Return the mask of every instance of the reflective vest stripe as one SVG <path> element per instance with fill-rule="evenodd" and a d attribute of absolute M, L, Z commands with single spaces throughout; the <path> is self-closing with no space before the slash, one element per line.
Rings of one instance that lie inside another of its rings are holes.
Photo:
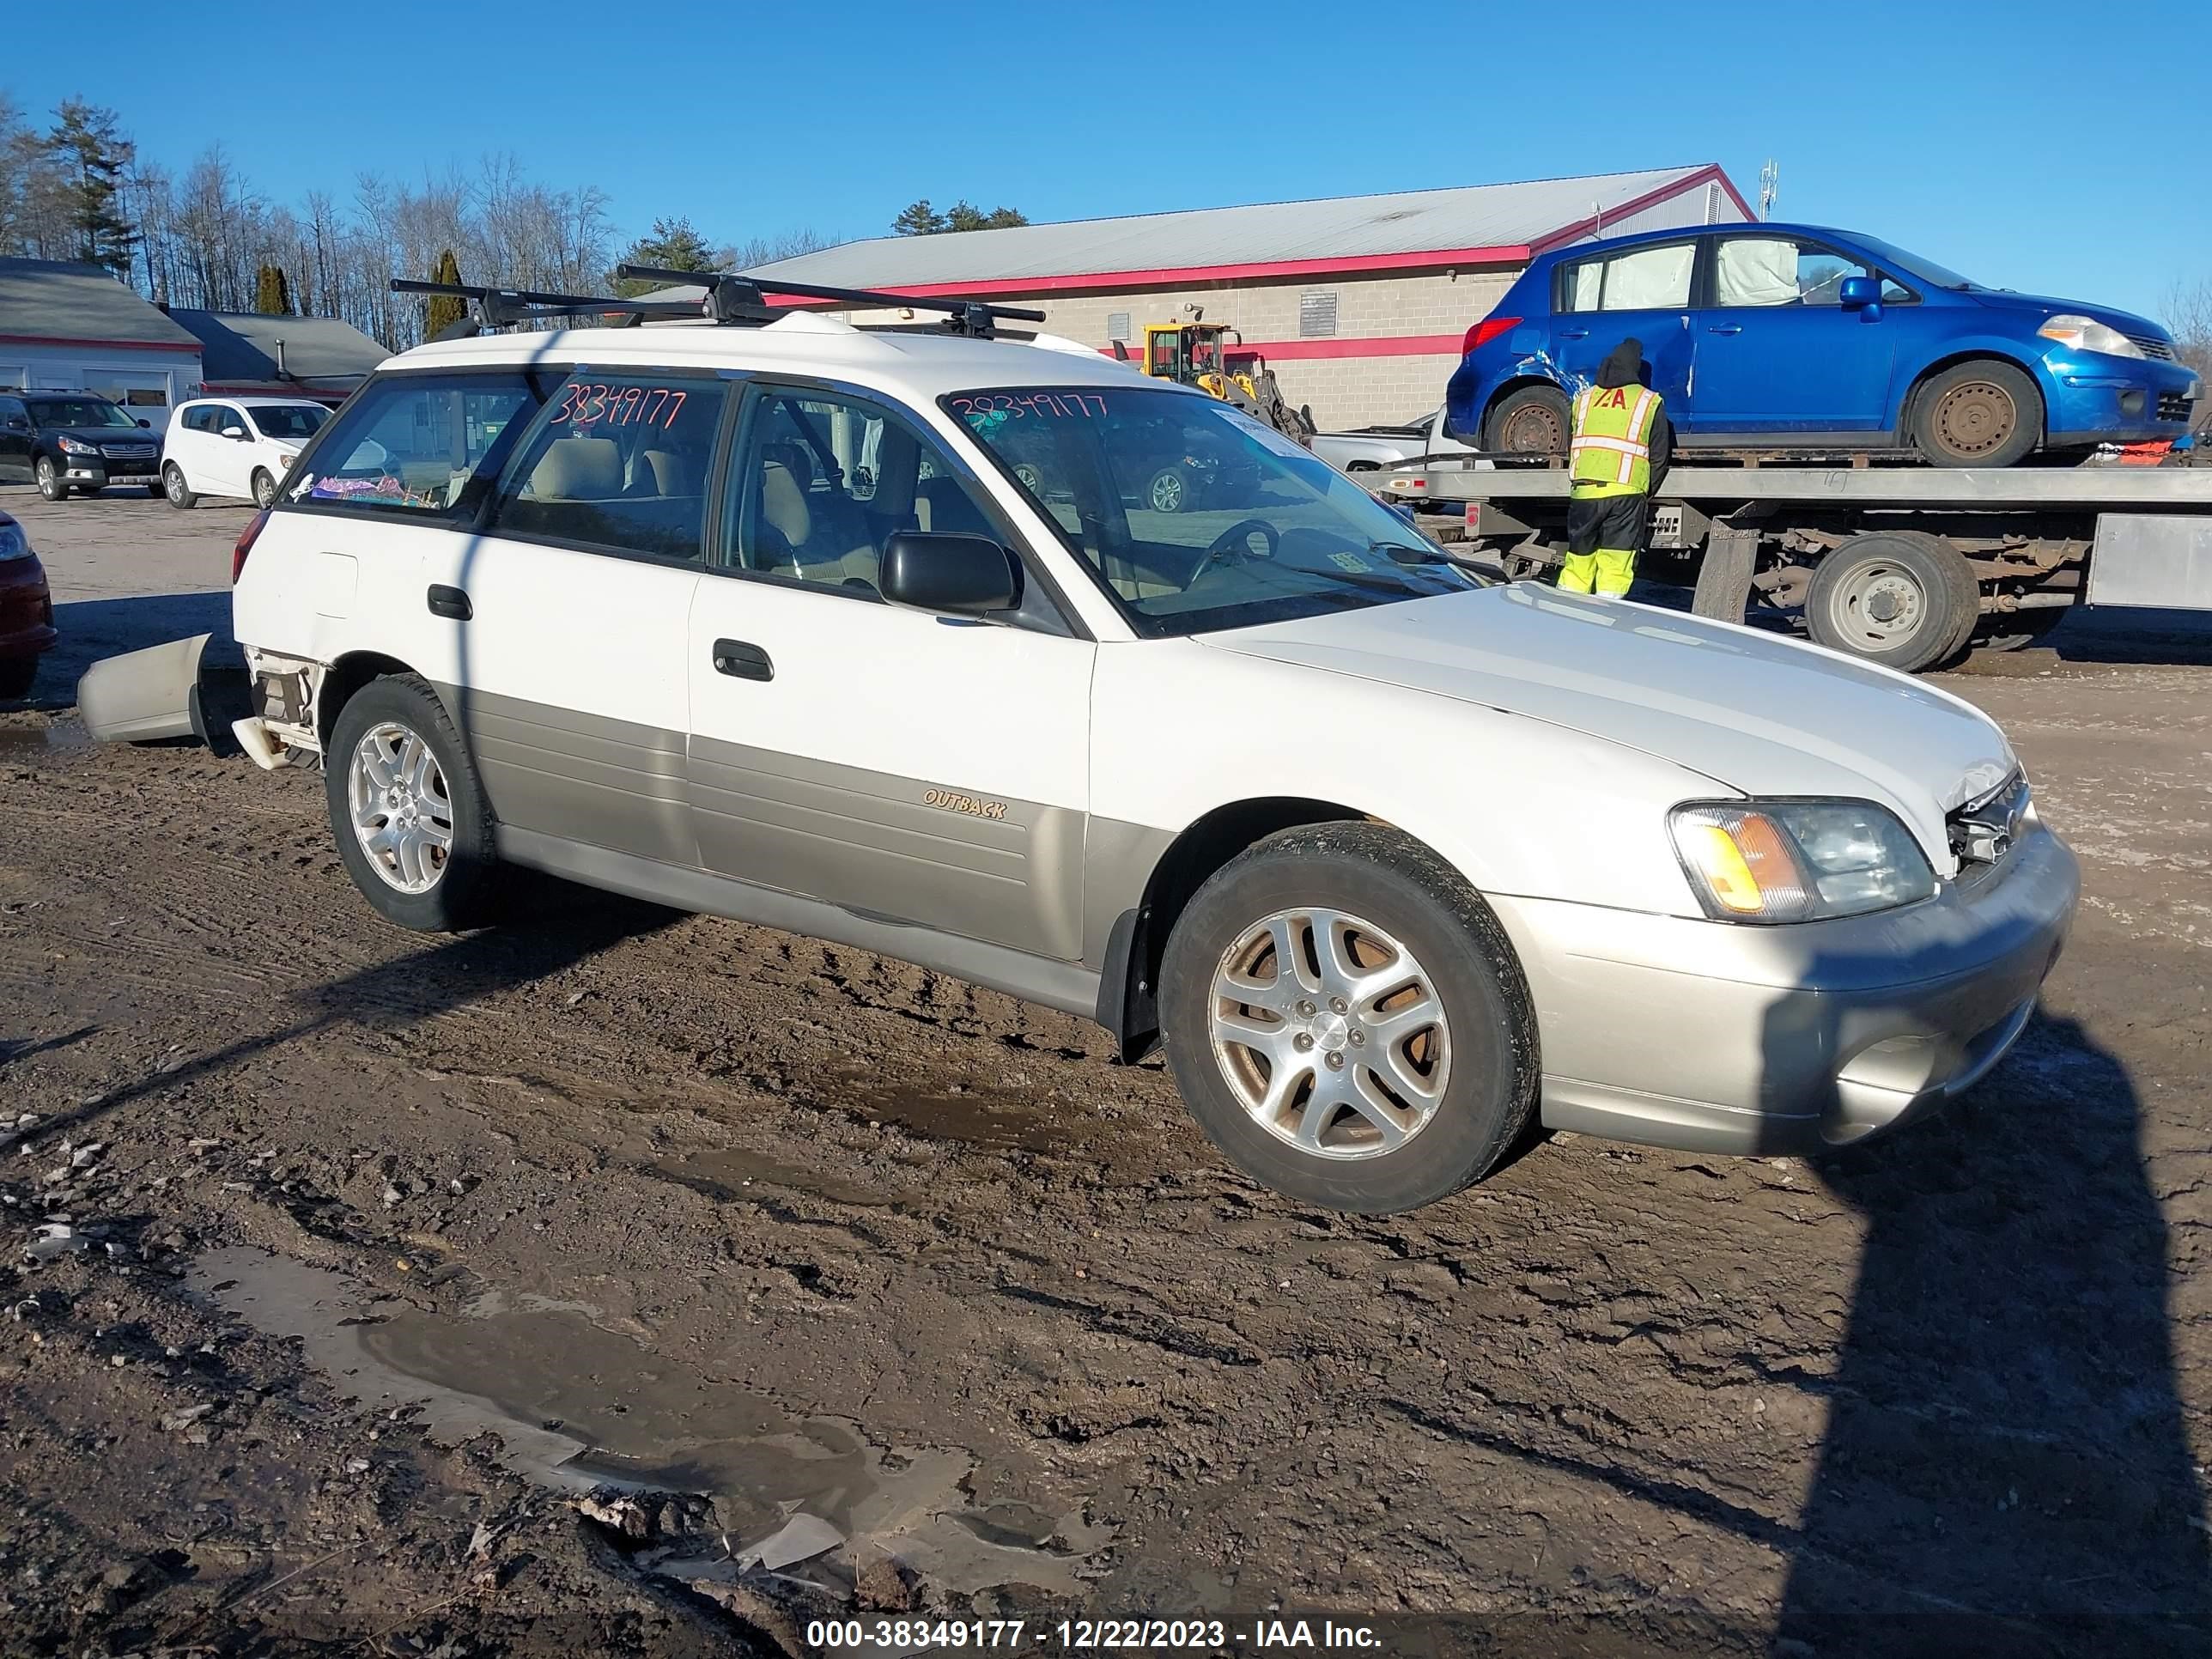
<path fill-rule="evenodd" d="M 1632 402 L 1622 389 L 1583 388 L 1572 404 L 1574 432 L 1570 442 L 1570 467 L 1575 488 L 1637 489 L 1649 488 L 1650 440 L 1662 401 L 1650 388 L 1637 388 Z M 1610 429 L 1593 432 L 1585 429 L 1592 425 Z"/>

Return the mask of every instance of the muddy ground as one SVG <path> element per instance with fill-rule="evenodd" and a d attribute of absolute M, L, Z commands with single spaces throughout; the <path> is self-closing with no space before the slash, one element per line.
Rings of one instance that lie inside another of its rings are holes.
<path fill-rule="evenodd" d="M 1380 1222 L 1304 1210 L 1226 1170 L 1186 1119 L 1158 1061 L 1121 1068 L 1087 1024 L 860 953 L 532 882 L 507 927 L 451 940 L 392 931 L 354 895 L 331 847 L 318 777 L 185 748 L 90 749 L 51 679 L 41 706 L 0 715 L 0 1651 L 758 1654 L 804 1649 L 811 1617 L 1026 1617 L 1023 1649 L 1056 1649 L 1060 1616 L 1146 1612 L 1223 1620 L 1240 1652 L 1270 1608 L 1378 1623 L 1387 1650 L 1565 1654 L 2202 1653 L 2212 1642 L 2203 1463 L 2212 1447 L 2209 947 L 2212 947 L 2212 653 L 2061 632 L 2059 642 L 1944 679 L 2006 722 L 2088 884 L 2077 933 L 2024 1044 L 1970 1100 L 1928 1124 L 1824 1164 L 1686 1157 L 1556 1138 L 1449 1203 Z M 772 1573 L 752 1558 L 811 1516 L 842 1541 Z M 33 523 L 64 584 L 67 534 Z M 623 1503 L 603 1482 L 691 1497 Z"/>

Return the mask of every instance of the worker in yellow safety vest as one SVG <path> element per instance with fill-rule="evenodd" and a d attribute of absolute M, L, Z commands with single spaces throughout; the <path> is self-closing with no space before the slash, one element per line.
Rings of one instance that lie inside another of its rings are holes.
<path fill-rule="evenodd" d="M 1655 471 L 1666 465 L 1671 436 L 1660 395 L 1644 385 L 1641 341 L 1632 337 L 1623 340 L 1601 365 L 1595 384 L 1579 392 L 1571 404 L 1571 493 L 1566 521 L 1569 552 L 1558 578 L 1559 588 L 1622 597 L 1631 589 L 1636 558 L 1647 537 L 1650 483 Z"/>

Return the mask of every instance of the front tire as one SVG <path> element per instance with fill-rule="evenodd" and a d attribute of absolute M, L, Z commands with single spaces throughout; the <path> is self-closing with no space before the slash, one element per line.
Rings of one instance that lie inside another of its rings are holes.
<path fill-rule="evenodd" d="M 187 510 L 196 507 L 199 499 L 198 494 L 191 489 L 180 467 L 173 462 L 164 467 L 160 493 L 165 495 L 172 507 L 179 510 Z"/>
<path fill-rule="evenodd" d="M 68 498 L 70 488 L 63 478 L 60 471 L 50 457 L 40 457 L 34 465 L 34 476 L 36 485 L 41 496 L 49 502 L 58 502 Z"/>
<path fill-rule="evenodd" d="M 1494 453 L 1565 456 L 1568 451 L 1571 415 L 1568 399 L 1556 387 L 1546 384 L 1519 387 L 1494 405 L 1485 424 L 1484 448 Z"/>
<path fill-rule="evenodd" d="M 256 507 L 264 511 L 273 507 L 276 499 L 276 486 L 272 476 L 264 469 L 257 468 L 251 476 L 250 483 L 252 498 Z"/>
<path fill-rule="evenodd" d="M 401 927 L 422 932 L 453 932 L 477 926 L 488 919 L 498 874 L 491 808 L 459 734 L 429 684 L 411 673 L 373 680 L 345 703 L 334 721 L 325 755 L 326 798 L 333 835 L 354 883 L 380 914 Z"/>
<path fill-rule="evenodd" d="M 1914 393 L 1910 424 L 1911 442 L 1932 464 L 1948 467 L 2003 467 L 2016 464 L 2033 450 L 2042 436 L 2043 410 L 2033 380 L 2020 369 L 1996 360 L 1977 360 L 1954 365 L 1929 378 Z"/>
<path fill-rule="evenodd" d="M 1401 1212 L 1438 1200 L 1490 1172 L 1526 1130 L 1535 1110 L 1540 1066 L 1534 1006 L 1516 957 L 1494 915 L 1472 888 L 1431 851 L 1395 830 L 1364 823 L 1331 823 L 1282 831 L 1249 849 L 1208 879 L 1176 923 L 1162 969 L 1163 1041 L 1179 1089 L 1194 1118 L 1223 1153 L 1253 1178 L 1299 1200 L 1367 1215 Z"/>
<path fill-rule="evenodd" d="M 1147 484 L 1146 494 L 1146 503 L 1152 510 L 1170 514 L 1182 513 L 1191 502 L 1192 490 L 1190 480 L 1180 467 L 1169 466 L 1157 471 Z"/>
<path fill-rule="evenodd" d="M 1946 661 L 1962 648 L 1979 617 L 1979 584 L 1964 556 L 1949 543 L 1926 532 L 1884 531 L 1853 537 L 1823 557 L 1809 584 L 1803 609 L 1808 630 L 1815 643 L 1909 673 Z"/>

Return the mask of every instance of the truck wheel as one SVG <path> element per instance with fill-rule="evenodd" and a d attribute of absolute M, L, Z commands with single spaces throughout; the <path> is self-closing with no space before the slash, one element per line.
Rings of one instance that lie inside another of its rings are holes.
<path fill-rule="evenodd" d="M 416 932 L 459 931 L 486 921 L 497 872 L 491 810 L 465 747 L 429 684 L 412 674 L 376 678 L 349 698 L 337 714 L 325 752 L 326 797 L 332 830 L 349 873 L 372 906 L 386 919 Z"/>
<path fill-rule="evenodd" d="M 193 508 L 200 497 L 190 489 L 185 476 L 177 464 L 170 463 L 163 470 L 161 489 L 173 507 L 183 510 Z"/>
<path fill-rule="evenodd" d="M 1914 391 L 1909 433 L 1913 444 L 1930 462 L 1947 467 L 2007 467 L 2027 457 L 2042 436 L 2042 405 L 2033 381 L 2022 370 L 1994 360 L 1977 360 L 1953 366 L 1933 376 Z"/>
<path fill-rule="evenodd" d="M 70 488 L 53 460 L 48 457 L 40 457 L 35 464 L 34 475 L 36 484 L 41 497 L 49 501 L 59 501 L 66 499 L 70 493 Z"/>
<path fill-rule="evenodd" d="M 1882 531 L 1854 537 L 1825 556 L 1808 585 L 1804 611 L 1808 632 L 1817 644 L 1910 673 L 1946 660 L 1963 647 L 1979 616 L 1979 586 L 1966 557 L 1948 542 L 1925 532 Z"/>
<path fill-rule="evenodd" d="M 1399 1212 L 1438 1200 L 1488 1173 L 1524 1132 L 1535 1109 L 1540 1068 L 1534 1006 L 1516 957 L 1494 915 L 1472 888 L 1431 851 L 1395 830 L 1366 823 L 1331 823 L 1285 830 L 1259 842 L 1212 876 L 1175 923 L 1160 980 L 1164 1046 L 1179 1088 L 1195 1120 L 1229 1158 L 1255 1179 L 1303 1201 L 1370 1215 Z"/>
<path fill-rule="evenodd" d="M 1567 452 L 1571 415 L 1568 400 L 1558 389 L 1546 384 L 1517 388 L 1494 405 L 1486 422 L 1484 448 L 1497 453 L 1563 455 Z"/>

